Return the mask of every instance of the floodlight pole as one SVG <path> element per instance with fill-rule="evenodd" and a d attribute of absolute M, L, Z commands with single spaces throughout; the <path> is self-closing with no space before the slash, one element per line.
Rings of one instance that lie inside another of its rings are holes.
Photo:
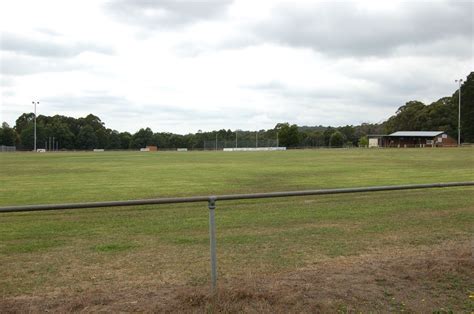
<path fill-rule="evenodd" d="M 461 79 L 457 80 L 454 81 L 459 83 L 458 96 L 459 99 L 458 104 L 458 147 L 462 146 L 461 145 L 461 84 L 463 80 Z"/>
<path fill-rule="evenodd" d="M 37 141 L 36 124 L 36 105 L 40 103 L 38 101 L 34 101 L 32 102 L 34 105 L 34 152 L 38 151 L 37 150 Z"/>

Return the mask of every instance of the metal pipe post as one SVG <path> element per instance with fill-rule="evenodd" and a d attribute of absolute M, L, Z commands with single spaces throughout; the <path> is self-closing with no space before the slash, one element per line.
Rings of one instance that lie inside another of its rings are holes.
<path fill-rule="evenodd" d="M 36 105 L 40 103 L 39 102 L 33 101 L 34 107 L 34 152 L 38 151 L 37 150 L 37 143 L 36 126 Z"/>
<path fill-rule="evenodd" d="M 458 113 L 458 147 L 462 146 L 461 145 L 461 86 L 462 80 L 459 80 L 459 96 Z"/>
<path fill-rule="evenodd" d="M 459 83 L 458 96 L 459 96 L 458 107 L 458 147 L 462 146 L 461 145 L 461 106 L 461 84 L 463 80 L 461 79 L 456 79 L 455 82 Z"/>
<path fill-rule="evenodd" d="M 211 291 L 213 294 L 216 292 L 217 278 L 217 268 L 216 245 L 216 234 L 215 219 L 216 197 L 212 196 L 208 199 L 209 217 L 209 224 L 210 246 L 210 252 L 211 274 Z"/>

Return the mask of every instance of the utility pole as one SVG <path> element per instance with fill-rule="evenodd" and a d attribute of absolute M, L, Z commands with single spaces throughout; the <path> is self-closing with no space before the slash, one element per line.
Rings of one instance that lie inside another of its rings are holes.
<path fill-rule="evenodd" d="M 256 148 L 258 148 L 258 131 L 256 131 Z"/>
<path fill-rule="evenodd" d="M 218 143 L 218 136 L 216 132 L 215 146 L 215 150 L 217 151 Z"/>
<path fill-rule="evenodd" d="M 458 96 L 459 96 L 458 109 L 458 147 L 462 146 L 461 145 L 461 139 L 460 141 L 461 135 L 461 84 L 463 80 L 461 79 L 457 80 L 454 81 L 459 83 Z"/>
<path fill-rule="evenodd" d="M 36 125 L 36 105 L 39 105 L 39 103 L 40 102 L 36 101 L 31 102 L 34 104 L 34 152 L 38 151 L 37 150 L 37 142 Z"/>
<path fill-rule="evenodd" d="M 237 137 L 237 129 L 235 132 L 236 139 L 235 137 L 235 148 L 239 147 L 238 146 Z"/>

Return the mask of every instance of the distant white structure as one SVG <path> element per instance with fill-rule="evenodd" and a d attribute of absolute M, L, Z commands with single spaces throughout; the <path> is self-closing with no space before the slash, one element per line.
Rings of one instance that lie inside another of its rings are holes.
<path fill-rule="evenodd" d="M 103 152 L 106 150 L 104 149 L 93 149 L 94 152 Z"/>
<path fill-rule="evenodd" d="M 241 148 L 224 148 L 223 151 L 233 152 L 234 151 L 285 151 L 286 149 L 286 147 L 245 147 Z"/>
<path fill-rule="evenodd" d="M 369 142 L 368 147 L 370 148 L 379 147 L 379 139 L 377 138 L 369 138 Z"/>
<path fill-rule="evenodd" d="M 140 152 L 148 152 L 151 150 L 148 148 L 142 148 L 141 147 Z"/>
<path fill-rule="evenodd" d="M 37 152 L 40 153 L 45 153 L 46 151 L 46 149 L 37 149 Z"/>
<path fill-rule="evenodd" d="M 185 152 L 189 150 L 186 148 L 177 148 L 177 151 L 180 152 Z"/>

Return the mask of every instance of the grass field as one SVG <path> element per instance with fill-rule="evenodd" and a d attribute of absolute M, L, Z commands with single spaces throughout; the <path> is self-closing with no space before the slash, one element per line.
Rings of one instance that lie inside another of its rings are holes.
<path fill-rule="evenodd" d="M 79 311 L 116 310 L 144 311 L 165 310 L 200 311 L 205 310 L 266 312 L 276 308 L 299 311 L 372 309 L 402 311 L 448 310 L 469 311 L 474 309 L 469 294 L 474 292 L 471 247 L 474 225 L 474 187 L 226 202 L 218 202 L 216 216 L 218 241 L 219 305 L 208 296 L 209 274 L 208 214 L 206 204 L 194 204 L 0 214 L 0 311 L 33 310 Z M 474 149 L 454 149 L 312 150 L 273 152 L 166 152 L 150 153 L 128 152 L 35 154 L 29 153 L 0 153 L 0 205 L 38 204 L 256 192 L 462 181 L 474 181 Z"/>

